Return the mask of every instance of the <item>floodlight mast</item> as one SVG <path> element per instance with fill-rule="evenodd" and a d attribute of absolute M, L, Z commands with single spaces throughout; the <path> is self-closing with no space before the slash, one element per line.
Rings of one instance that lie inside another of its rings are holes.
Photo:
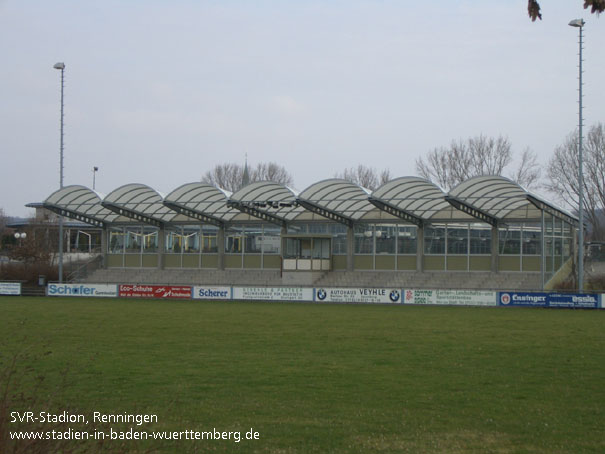
<path fill-rule="evenodd" d="M 64 155 L 64 78 L 65 63 L 61 62 L 58 62 L 53 67 L 53 68 L 61 71 L 61 83 L 60 116 L 60 189 L 63 189 Z M 63 216 L 59 215 L 59 282 L 63 282 Z"/>
<path fill-rule="evenodd" d="M 583 205 L 584 202 L 583 191 L 584 180 L 583 175 L 583 95 L 582 91 L 583 87 L 583 58 L 582 54 L 583 48 L 583 28 L 586 22 L 582 19 L 573 19 L 568 25 L 579 29 L 579 74 L 578 78 L 579 82 L 579 112 L 578 133 L 579 137 L 578 144 L 579 165 L 578 172 L 579 200 L 579 214 L 578 255 L 578 291 L 583 292 L 584 272 L 584 238 Z"/>

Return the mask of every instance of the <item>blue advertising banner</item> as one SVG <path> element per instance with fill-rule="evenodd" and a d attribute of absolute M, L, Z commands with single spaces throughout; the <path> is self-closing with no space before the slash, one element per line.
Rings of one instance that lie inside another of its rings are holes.
<path fill-rule="evenodd" d="M 510 292 L 498 292 L 498 305 L 503 306 L 559 307 L 564 308 L 599 308 L 599 300 L 598 295 L 588 294 L 571 294 L 549 293 Z"/>

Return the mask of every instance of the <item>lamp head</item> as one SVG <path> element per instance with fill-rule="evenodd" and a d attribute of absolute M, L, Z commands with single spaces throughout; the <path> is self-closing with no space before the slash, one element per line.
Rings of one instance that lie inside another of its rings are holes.
<path fill-rule="evenodd" d="M 574 27 L 578 27 L 580 28 L 584 26 L 585 25 L 585 21 L 582 19 L 577 19 L 570 21 L 568 25 Z"/>
<path fill-rule="evenodd" d="M 65 66 L 66 65 L 62 62 L 57 62 L 53 67 L 56 69 L 60 70 L 64 70 Z"/>

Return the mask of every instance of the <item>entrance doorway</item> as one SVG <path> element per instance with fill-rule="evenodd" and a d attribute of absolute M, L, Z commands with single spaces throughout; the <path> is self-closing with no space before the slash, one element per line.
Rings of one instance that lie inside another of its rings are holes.
<path fill-rule="evenodd" d="M 331 237 L 320 237 L 316 236 L 312 237 L 304 236 L 306 237 L 284 237 L 285 244 L 283 250 L 283 271 L 329 271 L 331 268 Z"/>

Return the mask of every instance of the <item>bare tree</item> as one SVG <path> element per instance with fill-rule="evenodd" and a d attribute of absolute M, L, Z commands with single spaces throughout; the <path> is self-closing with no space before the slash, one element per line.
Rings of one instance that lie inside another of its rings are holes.
<path fill-rule="evenodd" d="M 244 173 L 245 167 L 241 165 L 233 163 L 218 164 L 211 170 L 206 172 L 202 177 L 201 182 L 211 184 L 231 192 L 235 192 L 243 187 L 245 183 Z M 248 172 L 248 183 L 259 181 L 271 181 L 288 186 L 293 184 L 293 178 L 285 168 L 273 162 L 267 163 L 260 163 L 254 168 Z"/>
<path fill-rule="evenodd" d="M 516 170 L 510 176 L 510 178 L 526 189 L 539 187 L 540 183 L 541 169 L 539 163 L 538 163 L 536 154 L 527 147 L 522 154 L 520 162 Z"/>
<path fill-rule="evenodd" d="M 605 126 L 600 123 L 591 126 L 583 143 L 583 208 L 588 220 L 591 225 L 594 239 L 605 239 L 605 232 L 603 228 L 603 211 L 605 207 Z M 548 178 L 545 188 L 558 196 L 560 201 L 574 210 L 578 210 L 579 192 L 579 157 L 578 132 L 576 131 L 567 136 L 563 143 L 556 148 L 553 156 L 549 162 L 547 170 Z"/>
<path fill-rule="evenodd" d="M 421 158 L 416 160 L 416 169 L 419 175 L 434 182 L 443 188 L 449 190 L 464 181 L 478 175 L 503 175 L 505 171 L 511 164 L 513 160 L 512 145 L 506 137 L 491 138 L 481 135 L 465 140 L 452 141 L 448 148 L 439 148 L 429 152 L 425 159 Z M 519 167 L 507 176 L 519 184 L 527 188 L 537 186 L 540 174 L 540 170 L 535 153 L 527 148 L 523 153 Z"/>
<path fill-rule="evenodd" d="M 268 163 L 259 163 L 250 173 L 250 182 L 259 181 L 270 181 L 280 183 L 286 186 L 293 185 L 293 178 L 285 168 L 273 162 Z"/>
<path fill-rule="evenodd" d="M 586 9 L 590 8 L 592 13 L 600 14 L 601 12 L 605 11 L 605 0 L 584 0 L 584 8 Z M 537 19 L 542 19 L 541 8 L 537 0 L 528 0 L 528 14 L 533 22 Z"/>
<path fill-rule="evenodd" d="M 336 178 L 340 178 L 352 182 L 370 190 L 374 190 L 391 179 L 390 172 L 387 168 L 379 172 L 373 168 L 359 164 L 357 168 L 353 167 L 346 169 L 341 173 L 334 174 Z"/>

